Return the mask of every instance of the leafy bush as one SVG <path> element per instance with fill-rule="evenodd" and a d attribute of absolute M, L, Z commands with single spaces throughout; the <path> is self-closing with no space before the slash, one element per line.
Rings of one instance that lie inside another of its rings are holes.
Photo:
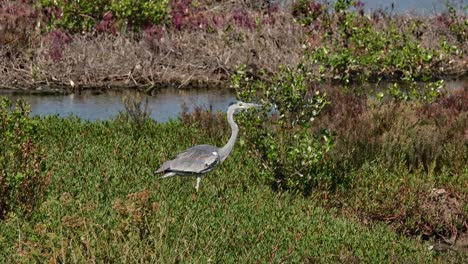
<path fill-rule="evenodd" d="M 110 11 L 114 13 L 118 20 L 124 21 L 130 25 L 137 26 L 141 26 L 149 22 L 154 24 L 158 24 L 165 19 L 166 15 L 166 11 L 168 4 L 169 0 L 152 0 L 148 1 L 142 0 L 125 0 L 121 1 L 112 1 Z"/>
<path fill-rule="evenodd" d="M 305 26 L 309 26 L 314 22 L 321 16 L 327 13 L 327 7 L 326 5 L 313 0 L 299 0 L 293 4 L 291 10 L 292 14 L 298 21 L 301 25 Z"/>
<path fill-rule="evenodd" d="M 92 31 L 97 23 L 105 13 L 109 3 L 108 0 L 77 1 L 73 1 L 59 0 L 57 1 L 53 0 L 41 0 L 41 5 L 46 8 L 53 10 L 55 12 L 49 12 L 50 17 L 53 27 L 57 27 L 65 29 L 71 32 Z"/>
<path fill-rule="evenodd" d="M 448 27 L 449 31 L 457 40 L 460 44 L 464 45 L 468 39 L 468 20 L 465 14 L 461 13 L 460 15 L 452 1 L 445 1 L 446 11 L 441 14 L 436 19 L 447 27 Z M 464 6 L 465 10 L 468 8 L 468 6 Z M 459 9 L 462 10 L 462 8 Z"/>
<path fill-rule="evenodd" d="M 100 30 L 104 27 L 112 28 L 115 23 L 122 26 L 127 24 L 134 28 L 138 29 L 148 23 L 158 24 L 165 19 L 167 6 L 169 0 L 157 0 L 147 1 L 139 0 L 135 1 L 127 0 L 121 1 L 107 0 L 75 1 L 57 0 L 41 0 L 42 6 L 56 11 L 49 13 L 54 27 L 59 27 L 67 30 L 71 32 L 76 32 Z"/>
<path fill-rule="evenodd" d="M 409 81 L 414 79 L 423 80 L 429 80 L 432 76 L 433 65 L 440 63 L 437 51 L 424 48 L 415 41 L 410 38 L 407 34 L 398 32 L 396 25 L 391 26 L 389 31 L 380 31 L 376 30 L 367 17 L 359 16 L 352 12 L 340 14 L 341 19 L 338 19 L 338 26 L 340 34 L 335 36 L 329 36 L 330 45 L 323 45 L 311 49 L 308 53 L 311 63 L 322 65 L 322 73 L 327 72 L 331 72 L 333 79 L 346 83 L 353 81 L 362 81 L 375 80 L 379 77 L 396 78 L 402 78 Z"/>
<path fill-rule="evenodd" d="M 401 79 L 406 82 L 411 83 L 417 80 L 427 81 L 434 78 L 435 73 L 449 65 L 447 57 L 452 56 L 452 52 L 447 53 L 434 45 L 422 45 L 421 37 L 426 27 L 425 21 L 415 18 L 408 19 L 403 22 L 398 19 L 388 15 L 384 17 L 383 22 L 379 22 L 380 18 L 364 16 L 362 1 L 344 0 L 336 1 L 332 4 L 320 3 L 313 1 L 303 0 L 297 2 L 293 7 L 292 12 L 298 22 L 312 32 L 305 48 L 312 68 L 316 70 L 322 79 L 330 79 L 347 84 L 351 82 L 357 82 L 378 81 L 382 79 Z M 444 46 L 452 46 L 452 42 Z"/>
<path fill-rule="evenodd" d="M 312 122 L 329 103 L 326 93 L 313 89 L 309 85 L 307 72 L 300 65 L 295 68 L 282 67 L 272 83 L 268 84 L 259 80 L 253 80 L 248 77 L 245 67 L 241 67 L 232 77 L 232 86 L 237 89 L 237 93 L 240 99 L 248 101 L 260 99 L 264 104 L 263 110 L 256 116 L 246 113 L 241 120 L 248 131 L 246 135 L 248 141 L 264 161 L 266 168 L 272 172 L 267 175 L 274 175 L 274 179 L 269 180 L 277 187 L 305 193 L 310 192 L 312 187 L 318 184 L 328 184 L 330 179 L 319 179 L 323 174 L 326 156 L 333 146 L 334 141 L 332 136 L 326 129 L 315 133 L 311 127 Z"/>
<path fill-rule="evenodd" d="M 29 118 L 29 108 L 24 102 L 18 101 L 13 107 L 11 102 L 5 98 L 0 98 L 0 194 L 0 219 L 6 219 L 10 213 L 21 215 L 30 216 L 35 206 L 40 200 L 48 183 L 48 179 L 44 174 L 44 167 L 42 151 L 37 147 L 36 143 L 39 138 L 38 130 L 38 123 L 34 120 Z"/>

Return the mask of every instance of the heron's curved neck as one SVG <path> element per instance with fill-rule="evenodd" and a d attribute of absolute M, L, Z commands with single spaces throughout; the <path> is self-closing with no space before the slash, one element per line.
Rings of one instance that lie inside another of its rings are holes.
<path fill-rule="evenodd" d="M 227 113 L 227 118 L 232 130 L 230 139 L 229 140 L 226 145 L 221 148 L 220 147 L 219 154 L 222 162 L 225 160 L 232 150 L 237 138 L 238 133 L 238 129 L 239 130 L 237 125 L 234 121 L 234 110 L 229 109 Z"/>

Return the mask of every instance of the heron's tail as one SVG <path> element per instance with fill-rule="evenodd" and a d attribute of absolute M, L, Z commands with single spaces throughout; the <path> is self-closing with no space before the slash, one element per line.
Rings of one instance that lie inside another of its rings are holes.
<path fill-rule="evenodd" d="M 160 177 L 160 179 L 168 178 L 172 177 L 176 175 L 176 173 L 172 172 L 168 172 L 170 173 L 167 173 Z"/>

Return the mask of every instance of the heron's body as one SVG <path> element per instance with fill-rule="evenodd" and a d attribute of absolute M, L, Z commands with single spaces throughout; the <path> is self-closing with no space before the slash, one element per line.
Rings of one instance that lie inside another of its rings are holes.
<path fill-rule="evenodd" d="M 158 173 L 164 172 L 165 174 L 161 178 L 171 177 L 165 175 L 169 174 L 174 173 L 178 175 L 189 176 L 196 174 L 203 174 L 211 171 L 214 167 L 220 163 L 220 157 L 218 152 L 218 148 L 210 145 L 199 145 L 188 149 L 183 152 L 179 154 L 172 160 L 167 161 L 163 163 L 161 167 L 155 172 Z"/>
<path fill-rule="evenodd" d="M 210 171 L 225 160 L 232 150 L 237 138 L 238 131 L 238 127 L 233 120 L 233 116 L 236 111 L 240 109 L 244 109 L 258 106 L 258 105 L 239 102 L 228 108 L 227 114 L 229 123 L 232 129 L 231 136 L 227 144 L 221 148 L 209 145 L 198 145 L 188 149 L 177 155 L 174 159 L 164 162 L 159 169 L 156 170 L 155 173 L 165 173 L 161 178 L 169 178 L 177 175 L 186 176 L 197 176 L 196 190 L 198 191 L 200 181 L 202 176 Z"/>

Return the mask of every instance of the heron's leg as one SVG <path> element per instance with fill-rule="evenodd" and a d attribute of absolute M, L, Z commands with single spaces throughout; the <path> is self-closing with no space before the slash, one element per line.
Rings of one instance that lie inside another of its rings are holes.
<path fill-rule="evenodd" d="M 201 182 L 201 178 L 202 177 L 198 176 L 196 182 L 196 188 L 195 186 L 197 193 L 199 189 L 200 180 Z"/>

